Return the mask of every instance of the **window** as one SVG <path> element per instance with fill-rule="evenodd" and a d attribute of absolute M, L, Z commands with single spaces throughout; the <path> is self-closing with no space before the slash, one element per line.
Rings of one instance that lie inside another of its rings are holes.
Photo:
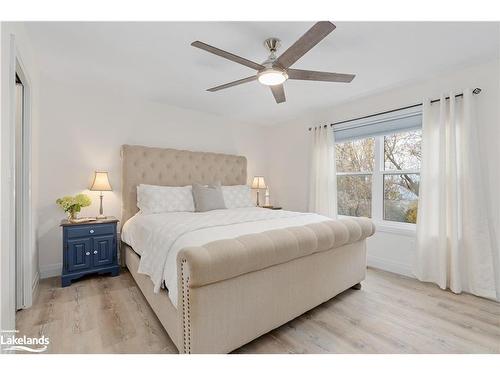
<path fill-rule="evenodd" d="M 363 139 L 344 142 L 336 145 L 337 184 L 338 198 L 338 213 L 342 215 L 355 216 L 364 216 L 371 217 L 372 195 L 372 175 L 374 164 L 374 138 Z"/>
<path fill-rule="evenodd" d="M 383 136 L 384 150 L 383 193 L 383 220 L 412 223 L 416 223 L 416 217 L 418 205 L 418 201 L 420 174 L 419 174 L 421 158 L 421 129 Z"/>
<path fill-rule="evenodd" d="M 335 131 L 336 141 L 336 154 L 338 209 L 339 215 L 356 216 L 365 216 L 380 220 L 407 223 L 416 223 L 420 176 L 421 150 L 421 112 L 407 112 L 402 114 L 392 114 L 392 118 L 378 119 L 369 123 L 355 124 L 350 123 Z"/>

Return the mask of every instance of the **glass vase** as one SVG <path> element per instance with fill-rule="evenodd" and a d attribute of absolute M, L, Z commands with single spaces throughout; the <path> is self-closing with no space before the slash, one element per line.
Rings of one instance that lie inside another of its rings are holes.
<path fill-rule="evenodd" d="M 68 217 L 68 221 L 71 222 L 75 222 L 77 218 L 78 213 L 75 211 L 68 211 L 67 213 Z"/>

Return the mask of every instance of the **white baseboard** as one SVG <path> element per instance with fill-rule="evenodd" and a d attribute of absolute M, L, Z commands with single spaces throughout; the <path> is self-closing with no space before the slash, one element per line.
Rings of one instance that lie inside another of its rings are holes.
<path fill-rule="evenodd" d="M 368 255 L 367 262 L 370 267 L 376 268 L 387 271 L 406 276 L 414 278 L 416 277 L 413 274 L 411 264 L 407 264 L 391 260 L 370 255 Z"/>
<path fill-rule="evenodd" d="M 51 277 L 60 276 L 62 272 L 62 263 L 56 263 L 58 264 L 41 265 L 40 268 L 40 279 L 43 279 Z"/>

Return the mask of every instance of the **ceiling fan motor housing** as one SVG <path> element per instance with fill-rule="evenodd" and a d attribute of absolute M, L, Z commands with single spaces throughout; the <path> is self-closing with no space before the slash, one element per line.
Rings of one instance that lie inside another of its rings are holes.
<path fill-rule="evenodd" d="M 264 41 L 264 45 L 269 52 L 270 53 L 268 57 L 265 61 L 262 62 L 262 65 L 266 67 L 266 70 L 269 69 L 273 68 L 274 64 L 277 59 L 276 53 L 278 49 L 281 45 L 281 43 L 280 39 L 272 37 L 273 38 L 269 38 Z"/>
<path fill-rule="evenodd" d="M 272 37 L 270 38 L 269 38 L 264 41 L 264 46 L 268 49 L 270 53 L 275 53 L 281 45 L 281 43 L 280 39 Z"/>

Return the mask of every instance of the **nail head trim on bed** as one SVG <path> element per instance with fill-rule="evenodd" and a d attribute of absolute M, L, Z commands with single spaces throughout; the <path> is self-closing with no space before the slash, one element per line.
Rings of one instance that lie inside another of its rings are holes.
<path fill-rule="evenodd" d="M 185 277 L 185 265 L 187 261 L 186 259 L 181 259 L 181 268 L 182 290 L 182 313 L 183 335 L 183 352 L 186 354 L 190 354 L 191 350 L 191 330 L 190 313 L 189 280 L 189 276 Z"/>

